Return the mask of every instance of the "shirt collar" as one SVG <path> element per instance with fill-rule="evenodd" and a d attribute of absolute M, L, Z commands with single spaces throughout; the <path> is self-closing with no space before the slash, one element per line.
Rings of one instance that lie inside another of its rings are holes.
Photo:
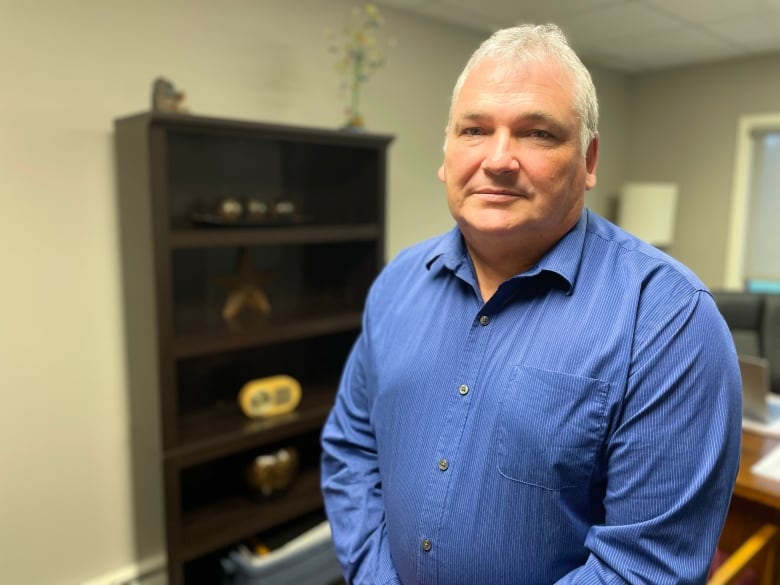
<path fill-rule="evenodd" d="M 584 209 L 579 219 L 573 228 L 562 237 L 539 261 L 536 265 L 524 273 L 515 277 L 529 277 L 546 272 L 556 274 L 565 281 L 568 295 L 572 293 L 582 258 L 588 219 L 588 210 Z M 463 268 L 470 267 L 466 247 L 459 229 L 457 226 L 441 238 L 428 256 L 426 263 L 427 270 L 447 269 L 457 274 Z"/>

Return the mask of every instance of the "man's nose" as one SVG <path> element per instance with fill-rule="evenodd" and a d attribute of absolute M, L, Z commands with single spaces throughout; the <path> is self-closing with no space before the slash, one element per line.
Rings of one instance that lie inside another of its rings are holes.
<path fill-rule="evenodd" d="M 481 166 L 487 172 L 497 174 L 514 173 L 520 169 L 520 165 L 513 148 L 511 137 L 504 133 L 497 133 L 490 142 L 488 150 Z"/>

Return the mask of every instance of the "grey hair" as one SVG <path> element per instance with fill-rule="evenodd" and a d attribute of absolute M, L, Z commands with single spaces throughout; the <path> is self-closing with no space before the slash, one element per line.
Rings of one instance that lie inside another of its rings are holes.
<path fill-rule="evenodd" d="M 575 113 L 580 121 L 580 139 L 583 155 L 597 133 L 598 121 L 598 102 L 595 87 L 588 70 L 570 46 L 565 36 L 559 27 L 553 24 L 535 25 L 526 24 L 500 30 L 484 41 L 472 55 L 457 80 L 452 94 L 448 125 L 451 121 L 453 107 L 470 72 L 477 65 L 487 60 L 498 60 L 511 66 L 549 59 L 553 59 L 572 75 L 575 89 L 574 104 Z"/>

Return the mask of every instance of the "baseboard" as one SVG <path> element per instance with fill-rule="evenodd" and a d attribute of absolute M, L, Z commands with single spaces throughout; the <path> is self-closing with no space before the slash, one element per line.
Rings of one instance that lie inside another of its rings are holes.
<path fill-rule="evenodd" d="M 80 585 L 167 585 L 166 562 L 166 557 L 163 553 L 120 568 L 98 577 L 82 583 Z"/>

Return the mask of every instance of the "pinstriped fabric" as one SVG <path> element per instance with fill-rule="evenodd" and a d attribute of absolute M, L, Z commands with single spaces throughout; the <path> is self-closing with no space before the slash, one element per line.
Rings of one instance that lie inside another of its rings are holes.
<path fill-rule="evenodd" d="M 741 411 L 739 373 L 731 337 L 704 285 L 683 266 L 587 211 L 577 226 L 531 270 L 504 283 L 489 302 L 482 304 L 458 230 L 407 250 L 391 262 L 373 286 L 367 302 L 362 333 L 346 365 L 337 400 L 323 432 L 323 491 L 339 557 L 351 583 L 421 585 L 539 585 L 562 583 L 702 584 L 724 519 L 738 465 Z"/>

